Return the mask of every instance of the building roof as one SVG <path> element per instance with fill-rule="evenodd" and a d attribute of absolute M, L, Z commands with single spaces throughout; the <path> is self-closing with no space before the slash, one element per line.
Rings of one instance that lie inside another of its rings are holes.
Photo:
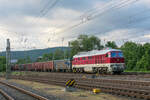
<path fill-rule="evenodd" d="M 94 50 L 86 52 L 80 52 L 76 55 L 73 56 L 73 58 L 82 57 L 88 56 L 99 55 L 105 54 L 111 51 L 122 51 L 118 49 L 105 49 L 103 50 Z"/>

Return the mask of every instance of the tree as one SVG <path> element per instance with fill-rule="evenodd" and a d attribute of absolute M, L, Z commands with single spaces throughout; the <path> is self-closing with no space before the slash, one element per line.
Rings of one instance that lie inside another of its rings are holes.
<path fill-rule="evenodd" d="M 125 44 L 121 46 L 121 50 L 122 50 L 124 55 L 125 61 L 126 67 L 127 65 L 127 70 L 132 70 L 136 69 L 136 64 L 142 57 L 144 53 L 144 50 L 141 44 L 137 44 L 133 42 L 126 42 Z"/>
<path fill-rule="evenodd" d="M 44 54 L 42 58 L 43 61 L 48 61 L 53 59 L 53 53 L 48 53 L 50 54 Z"/>
<path fill-rule="evenodd" d="M 25 60 L 27 64 L 28 63 L 31 63 L 32 62 L 30 57 L 28 55 Z"/>
<path fill-rule="evenodd" d="M 141 60 L 137 62 L 137 70 L 145 71 L 150 70 L 150 48 L 149 51 L 148 49 L 142 57 Z"/>
<path fill-rule="evenodd" d="M 76 40 L 71 42 L 70 41 L 71 53 L 71 57 L 81 51 L 80 45 L 78 40 Z"/>
<path fill-rule="evenodd" d="M 64 59 L 64 51 L 60 50 L 61 49 L 56 49 L 56 51 L 54 53 L 54 60 L 57 60 Z"/>
<path fill-rule="evenodd" d="M 6 57 L 2 56 L 0 56 L 0 71 L 5 71 L 6 69 Z"/>
<path fill-rule="evenodd" d="M 64 55 L 65 57 L 63 58 L 67 59 L 70 59 L 70 49 L 64 51 Z"/>
<path fill-rule="evenodd" d="M 26 62 L 24 58 L 20 59 L 19 58 L 17 64 L 25 64 Z"/>
<path fill-rule="evenodd" d="M 18 59 L 18 60 L 17 64 L 21 64 L 32 63 L 32 61 L 30 57 L 28 56 L 25 58 Z"/>
<path fill-rule="evenodd" d="M 144 50 L 146 51 L 150 49 L 150 43 L 145 43 L 143 46 Z"/>
<path fill-rule="evenodd" d="M 125 63 L 127 67 L 127 70 L 131 70 L 136 69 L 136 65 L 139 55 L 138 54 L 140 50 L 138 50 L 138 45 L 136 43 L 132 42 L 126 42 L 125 44 L 121 46 L 121 48 L 123 52 L 125 60 Z"/>
<path fill-rule="evenodd" d="M 117 49 L 118 48 L 115 42 L 113 41 L 108 41 L 105 46 L 108 47 L 115 49 Z"/>
<path fill-rule="evenodd" d="M 140 60 L 138 61 L 136 65 L 137 65 L 137 66 L 136 70 L 147 71 L 145 70 L 150 70 L 150 43 L 146 43 L 143 45 L 143 49 L 144 53 Z"/>
<path fill-rule="evenodd" d="M 71 56 L 72 56 L 78 53 L 78 52 L 89 51 L 97 49 L 99 50 L 103 48 L 103 46 L 101 44 L 101 40 L 95 36 L 82 35 L 78 35 L 80 36 L 75 40 L 70 42 L 71 52 Z"/>

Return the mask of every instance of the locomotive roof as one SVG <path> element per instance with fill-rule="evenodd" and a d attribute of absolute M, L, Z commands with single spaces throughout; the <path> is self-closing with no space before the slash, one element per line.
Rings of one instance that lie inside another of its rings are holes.
<path fill-rule="evenodd" d="M 81 52 L 76 55 L 73 56 L 73 58 L 82 57 L 88 56 L 99 55 L 105 54 L 111 51 L 122 51 L 118 49 L 106 49 L 104 50 L 94 50 L 86 52 Z"/>

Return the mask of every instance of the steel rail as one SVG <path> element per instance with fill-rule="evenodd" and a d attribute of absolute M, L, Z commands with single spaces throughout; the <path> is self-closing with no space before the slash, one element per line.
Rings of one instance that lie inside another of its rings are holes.
<path fill-rule="evenodd" d="M 84 80 L 78 80 L 74 87 L 77 88 L 87 90 L 92 90 L 94 88 L 98 88 L 102 90 L 102 92 L 116 94 L 126 96 L 143 99 L 148 100 L 150 100 L 150 90 L 146 90 L 145 88 L 145 84 L 142 88 L 142 84 L 144 84 L 144 82 L 140 82 L 140 84 L 138 84 L 138 82 L 139 81 L 134 82 L 134 85 L 133 85 L 132 81 L 128 81 L 132 83 L 131 84 L 127 84 L 127 81 L 125 81 L 124 85 L 126 85 L 125 87 L 120 87 L 121 84 L 123 86 L 122 81 L 117 81 L 116 83 L 108 84 L 110 85 L 105 84 L 107 85 L 101 84 L 97 84 L 97 81 L 95 85 L 95 82 L 97 80 L 89 82 L 88 81 L 83 79 Z M 56 85 L 65 86 L 65 81 L 63 77 L 61 81 L 61 78 L 57 79 L 58 78 L 54 79 L 52 78 L 46 79 L 46 76 L 44 80 L 44 78 L 26 77 L 23 77 L 24 76 L 20 77 L 16 78 L 18 77 L 15 78 L 18 79 L 32 81 L 43 83 Z M 98 81 L 101 83 L 108 83 L 111 81 Z M 138 85 L 141 85 L 139 87 L 138 89 Z M 137 82 L 137 85 L 135 84 Z M 147 88 L 149 88 L 148 86 Z M 147 82 L 146 83 L 147 85 Z M 135 88 L 134 86 L 135 85 Z"/>
<path fill-rule="evenodd" d="M 0 81 L 0 84 L 2 84 L 9 87 L 17 90 L 23 93 L 35 98 L 39 100 L 50 100 L 46 98 L 34 93 L 23 89 L 10 84 Z"/>
<path fill-rule="evenodd" d="M 5 98 L 8 100 L 16 100 L 10 96 L 5 92 L 1 89 L 0 88 L 0 92 L 4 97 Z"/>

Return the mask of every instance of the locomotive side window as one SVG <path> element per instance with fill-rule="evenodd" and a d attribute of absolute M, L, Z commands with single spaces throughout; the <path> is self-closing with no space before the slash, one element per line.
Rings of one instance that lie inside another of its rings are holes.
<path fill-rule="evenodd" d="M 83 57 L 82 60 L 85 60 L 87 58 Z"/>
<path fill-rule="evenodd" d="M 92 59 L 91 55 L 90 57 L 89 55 L 88 59 Z"/>

